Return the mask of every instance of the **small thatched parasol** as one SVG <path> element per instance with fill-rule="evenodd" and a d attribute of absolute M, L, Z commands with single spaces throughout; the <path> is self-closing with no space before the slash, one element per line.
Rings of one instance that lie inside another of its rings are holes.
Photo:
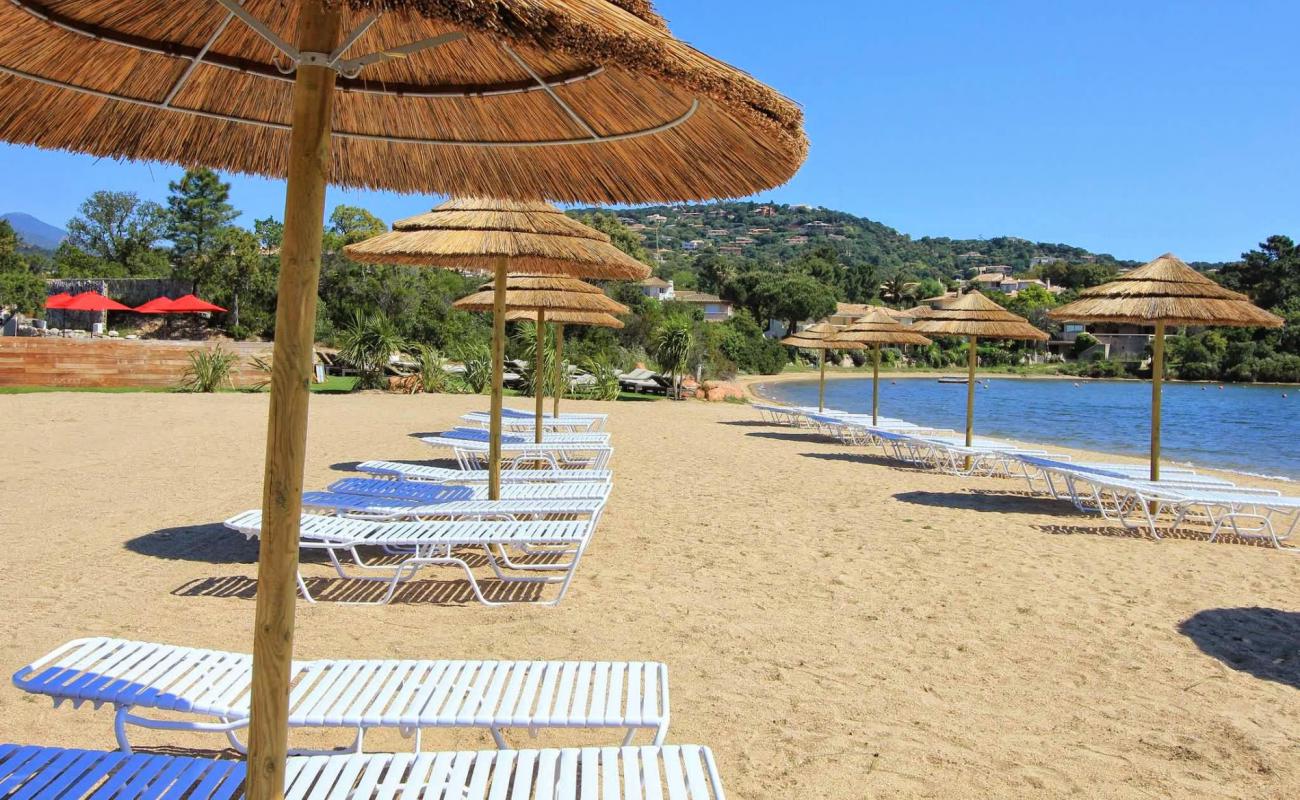
<path fill-rule="evenodd" d="M 1148 264 L 1123 275 L 1113 282 L 1082 290 L 1079 299 L 1049 312 L 1050 317 L 1057 320 L 1085 323 L 1122 323 L 1155 326 L 1152 347 L 1152 413 L 1150 467 L 1150 479 L 1159 481 L 1161 412 L 1165 329 L 1168 325 L 1252 327 L 1281 327 L 1283 319 L 1253 305 L 1246 296 L 1221 286 L 1198 272 L 1168 252 Z"/>
<path fill-rule="evenodd" d="M 823 321 L 791 334 L 779 342 L 796 348 L 817 350 L 819 363 L 819 382 L 818 405 L 819 412 L 824 410 L 825 385 L 825 359 L 827 351 L 839 349 L 865 349 L 866 345 L 854 342 L 840 343 L 833 341 L 841 331 L 839 327 Z"/>
<path fill-rule="evenodd" d="M 976 291 L 944 304 L 913 324 L 912 331 L 933 336 L 963 336 L 968 338 L 968 370 L 967 413 L 965 439 L 967 448 L 973 444 L 973 421 L 976 380 L 975 375 L 978 357 L 977 344 L 979 338 L 1039 341 L 1048 340 L 1048 335 L 1031 324 L 1025 319 L 1006 310 Z"/>
<path fill-rule="evenodd" d="M 873 352 L 872 410 L 873 424 L 878 424 L 879 377 L 881 345 L 929 345 L 931 341 L 898 322 L 888 313 L 876 309 L 856 320 L 837 335 L 833 342 L 838 345 L 842 342 L 854 342 L 870 346 Z"/>
<path fill-rule="evenodd" d="M 356 262 L 443 267 L 492 273 L 501 257 L 507 259 L 510 274 L 556 275 L 598 279 L 641 280 L 649 274 L 648 267 L 612 245 L 610 237 L 570 217 L 548 203 L 473 198 L 448 199 L 429 212 L 395 222 L 392 231 L 346 247 L 344 252 Z"/>
<path fill-rule="evenodd" d="M 287 179 L 260 539 L 246 795 L 251 800 L 276 798 L 283 794 L 309 384 L 326 183 L 395 190 L 591 202 L 679 201 L 750 194 L 788 181 L 808 150 L 799 107 L 747 75 L 676 40 L 644 0 L 12 0 L 0 4 L 0 140 L 105 157 L 165 161 Z"/>
<path fill-rule="evenodd" d="M 489 467 L 489 498 L 499 498 L 501 415 L 506 312 L 512 310 L 536 311 L 540 309 L 624 314 L 627 310 L 594 287 L 571 278 L 580 277 L 639 280 L 649 275 L 650 268 L 614 247 L 608 236 L 572 219 L 548 203 L 464 198 L 448 200 L 427 213 L 396 222 L 392 231 L 344 248 L 347 256 L 359 262 L 430 266 L 493 272 L 493 282 L 456 303 L 457 307 L 494 312 Z M 550 304 L 547 297 L 558 294 L 559 304 Z"/>
<path fill-rule="evenodd" d="M 548 312 L 577 312 L 587 314 L 627 314 L 630 309 L 605 295 L 600 288 L 572 278 L 549 276 L 511 276 L 504 281 L 504 292 L 497 291 L 500 284 L 484 284 L 480 291 L 455 301 L 452 306 L 463 310 L 496 312 L 503 296 L 505 310 L 529 312 L 536 316 L 536 343 L 534 364 L 535 426 L 535 442 L 542 443 L 545 391 L 542 380 L 544 357 L 545 324 Z M 494 381 L 499 381 L 504 352 L 494 363 Z M 488 465 L 498 471 L 488 477 L 499 479 L 499 455 L 495 467 Z M 493 422 L 499 424 L 499 408 L 493 412 Z M 507 314 L 497 313 L 503 322 Z"/>
<path fill-rule="evenodd" d="M 564 334 L 565 325 L 577 325 L 621 329 L 625 327 L 622 321 L 608 313 L 590 312 L 548 311 L 544 312 L 511 311 L 506 314 L 507 321 L 529 320 L 538 324 L 551 323 L 554 327 L 556 336 L 555 343 L 555 382 L 552 393 L 553 399 L 553 407 L 552 416 L 558 420 L 560 413 L 560 403 L 566 387 L 566 375 L 563 362 Z"/>

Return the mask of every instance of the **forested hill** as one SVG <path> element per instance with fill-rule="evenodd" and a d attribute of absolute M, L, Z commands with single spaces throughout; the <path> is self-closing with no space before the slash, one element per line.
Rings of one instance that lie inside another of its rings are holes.
<path fill-rule="evenodd" d="M 665 263 L 709 252 L 776 264 L 786 263 L 819 246 L 830 246 L 837 252 L 839 263 L 851 269 L 856 266 L 871 267 L 882 279 L 901 272 L 917 278 L 933 278 L 945 281 L 964 276 L 982 266 L 1010 266 L 1020 273 L 1044 262 L 1095 263 L 1115 267 L 1136 265 L 1107 255 L 1064 244 L 1038 243 L 1010 236 L 987 239 L 913 238 L 881 223 L 840 211 L 818 207 L 747 202 L 720 202 L 700 205 L 654 206 L 609 210 L 641 236 L 646 249 L 652 252 L 658 247 Z M 579 214 L 595 213 L 601 209 L 578 209 Z"/>

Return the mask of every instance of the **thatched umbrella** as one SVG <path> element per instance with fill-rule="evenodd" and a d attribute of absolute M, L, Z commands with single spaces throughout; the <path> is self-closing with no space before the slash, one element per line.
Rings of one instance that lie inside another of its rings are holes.
<path fill-rule="evenodd" d="M 520 311 L 534 313 L 536 322 L 536 344 L 533 368 L 534 374 L 535 414 L 535 442 L 542 443 L 545 392 L 542 379 L 543 374 L 545 326 L 548 312 L 572 312 L 607 315 L 628 313 L 630 309 L 608 297 L 600 288 L 576 279 L 551 276 L 513 276 L 505 280 L 504 303 L 506 311 Z M 475 293 L 455 301 L 452 306 L 463 310 L 478 311 L 495 311 L 498 296 L 502 294 L 495 284 L 485 284 Z M 503 363 L 499 360 L 494 363 L 494 380 L 499 382 Z M 499 480 L 499 457 L 497 463 L 488 465 L 498 473 L 488 476 Z M 500 408 L 494 411 L 494 422 L 499 423 Z"/>
<path fill-rule="evenodd" d="M 593 202 L 680 201 L 749 194 L 784 183 L 801 164 L 807 149 L 799 107 L 753 79 L 675 39 L 646 0 L 76 0 L 10 0 L 0 6 L 0 141 L 106 156 L 200 166 L 288 179 L 271 386 L 254 649 L 247 796 L 252 800 L 278 797 L 283 790 L 306 422 L 326 182 L 367 188 Z"/>
<path fill-rule="evenodd" d="M 567 376 L 563 371 L 563 354 L 565 325 L 577 325 L 621 329 L 625 327 L 624 323 L 614 316 L 606 313 L 559 311 L 545 311 L 543 322 L 543 312 L 516 311 L 508 312 L 506 316 L 507 321 L 533 321 L 540 326 L 546 323 L 553 325 L 556 334 L 555 347 L 555 384 L 553 388 L 553 417 L 558 420 L 560 413 L 560 403 L 567 384 Z"/>
<path fill-rule="evenodd" d="M 1050 317 L 1057 320 L 1084 323 L 1121 323 L 1155 326 L 1152 347 L 1152 413 L 1150 459 L 1150 479 L 1159 480 L 1164 343 L 1166 326 L 1281 327 L 1283 319 L 1253 305 L 1247 296 L 1223 287 L 1196 271 L 1172 254 L 1166 253 L 1148 264 L 1124 274 L 1112 282 L 1080 291 L 1078 300 L 1048 312 Z"/>
<path fill-rule="evenodd" d="M 1032 325 L 1027 320 L 1004 309 L 977 291 L 973 291 L 953 301 L 943 304 L 912 325 L 912 331 L 933 336 L 963 336 L 968 338 L 968 381 L 965 438 L 967 448 L 973 444 L 973 419 L 976 381 L 975 374 L 978 359 L 977 346 L 979 338 L 990 339 L 1044 341 L 1049 338 L 1047 334 Z"/>
<path fill-rule="evenodd" d="M 565 276 L 638 281 L 649 275 L 650 268 L 614 247 L 608 236 L 571 218 L 548 203 L 463 198 L 445 201 L 430 212 L 396 222 L 392 231 L 344 248 L 348 257 L 360 262 L 440 267 L 493 273 L 493 283 L 484 285 L 479 292 L 457 302 L 458 307 L 493 311 L 491 414 L 489 443 L 489 498 L 499 498 L 502 389 L 506 311 L 515 310 L 550 309 L 622 313 L 627 311 L 597 288 Z M 525 281 L 510 274 L 531 276 Z M 546 306 L 549 299 L 558 303 Z"/>
<path fill-rule="evenodd" d="M 854 342 L 870 346 L 873 352 L 872 424 L 878 424 L 879 374 L 881 345 L 929 345 L 930 340 L 896 321 L 892 316 L 877 309 L 856 320 L 837 335 L 833 342 L 837 345 L 846 342 Z"/>
<path fill-rule="evenodd" d="M 866 345 L 855 342 L 847 342 L 841 343 L 834 341 L 840 332 L 840 328 L 827 322 L 819 322 L 779 340 L 781 344 L 799 348 L 817 350 L 819 362 L 819 382 L 818 405 L 819 412 L 824 410 L 825 382 L 825 364 L 826 354 L 829 350 L 844 349 L 865 349 Z"/>

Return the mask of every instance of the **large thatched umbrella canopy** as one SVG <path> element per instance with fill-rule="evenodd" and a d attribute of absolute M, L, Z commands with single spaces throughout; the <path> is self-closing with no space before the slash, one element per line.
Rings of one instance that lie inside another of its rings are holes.
<path fill-rule="evenodd" d="M 1223 287 L 1196 271 L 1172 254 L 1166 253 L 1153 261 L 1121 276 L 1113 282 L 1082 290 L 1079 299 L 1049 312 L 1051 318 L 1063 321 L 1086 323 L 1120 323 L 1155 326 L 1155 333 L 1152 344 L 1152 414 L 1150 464 L 1151 480 L 1159 480 L 1161 394 L 1165 329 L 1167 325 L 1185 326 L 1280 327 L 1284 322 L 1281 318 L 1253 305 L 1247 296 Z"/>
<path fill-rule="evenodd" d="M 287 179 L 268 432 L 254 649 L 247 795 L 252 800 L 278 797 L 283 790 L 308 392 L 326 183 L 398 190 L 592 202 L 676 201 L 745 195 L 783 183 L 796 171 L 807 150 L 799 107 L 750 77 L 675 40 L 645 0 L 11 0 L 0 5 L 0 140 L 109 157 L 194 165 Z"/>
<path fill-rule="evenodd" d="M 507 321 L 532 321 L 540 327 L 547 323 L 551 324 L 555 331 L 555 384 L 552 391 L 553 403 L 552 416 L 558 420 L 560 413 L 560 401 L 567 388 L 567 376 L 564 365 L 563 354 L 565 331 L 565 325 L 575 325 L 616 329 L 623 329 L 626 325 L 616 317 L 608 313 L 561 311 L 557 310 L 545 311 L 509 311 L 506 316 Z"/>
<path fill-rule="evenodd" d="M 1029 323 L 1026 319 L 1006 310 L 977 291 L 972 292 L 932 310 L 928 315 L 912 324 L 912 331 L 933 336 L 962 336 L 968 338 L 968 384 L 967 395 L 966 444 L 969 448 L 973 442 L 973 424 L 975 389 L 976 385 L 975 374 L 978 359 L 977 346 L 979 338 L 1011 340 L 1045 341 L 1049 338 L 1047 334 Z"/>
<path fill-rule="evenodd" d="M 330 66 L 339 92 L 326 121 L 332 130 L 328 180 L 355 187 L 591 202 L 671 201 L 745 195 L 788 181 L 803 159 L 807 148 L 799 106 L 745 74 L 675 39 L 645 0 L 336 0 L 11 0 L 0 5 L 0 108 L 13 113 L 0 114 L 0 139 L 97 155 L 205 166 L 281 178 L 289 171 L 295 66 Z"/>
<path fill-rule="evenodd" d="M 919 345 L 927 345 L 931 343 L 929 339 L 901 324 L 890 314 L 879 309 L 874 309 L 856 320 L 835 336 L 834 343 L 849 342 L 856 343 L 870 347 L 873 352 L 872 415 L 874 424 L 878 424 L 879 378 L 880 356 L 882 346 Z"/>
<path fill-rule="evenodd" d="M 470 311 L 497 311 L 499 298 L 503 298 L 504 310 L 531 312 L 537 321 L 535 354 L 533 363 L 535 407 L 535 441 L 540 444 L 543 439 L 543 413 L 545 392 L 542 381 L 544 358 L 545 324 L 548 311 L 611 315 L 628 313 L 630 309 L 605 295 L 600 288 L 576 279 L 556 276 L 511 276 L 504 280 L 504 293 L 496 290 L 500 287 L 491 283 L 481 286 L 479 291 L 453 302 L 453 307 Z M 499 392 L 499 375 L 504 361 L 503 357 L 494 361 L 494 395 Z M 494 472 L 489 478 L 495 479 L 499 474 L 499 456 L 490 467 Z M 493 411 L 493 422 L 498 423 L 499 407 Z M 497 317 L 504 321 L 509 313 L 497 313 Z"/>
<path fill-rule="evenodd" d="M 827 351 L 842 349 L 866 349 L 865 343 L 847 342 L 840 343 L 835 341 L 842 329 L 828 322 L 822 321 L 795 332 L 780 341 L 781 344 L 803 349 L 810 349 L 818 351 L 819 373 L 818 407 L 821 412 L 825 407 L 825 364 Z"/>

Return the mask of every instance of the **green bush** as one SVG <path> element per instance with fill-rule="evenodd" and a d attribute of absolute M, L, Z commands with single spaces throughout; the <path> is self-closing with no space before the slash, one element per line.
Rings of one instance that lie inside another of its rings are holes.
<path fill-rule="evenodd" d="M 189 363 L 182 375 L 181 381 L 178 387 L 181 391 L 197 393 L 213 393 L 223 387 L 232 387 L 231 373 L 238 360 L 236 355 L 218 347 L 212 350 L 195 350 L 188 353 Z"/>
<path fill-rule="evenodd" d="M 1072 348 L 1072 356 L 1077 359 L 1081 357 L 1084 353 L 1099 344 L 1099 340 L 1085 331 L 1079 333 L 1074 342 Z"/>

